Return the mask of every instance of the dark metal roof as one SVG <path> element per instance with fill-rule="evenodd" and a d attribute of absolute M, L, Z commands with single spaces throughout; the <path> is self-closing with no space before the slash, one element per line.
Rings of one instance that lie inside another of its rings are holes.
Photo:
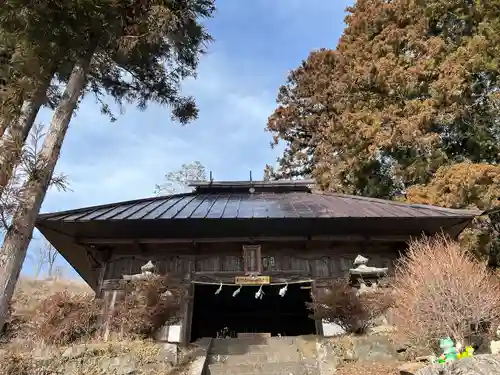
<path fill-rule="evenodd" d="M 479 215 L 481 211 L 448 209 L 433 206 L 409 204 L 370 198 L 343 195 L 301 192 L 292 191 L 280 193 L 270 192 L 239 192 L 235 193 L 225 192 L 188 193 L 122 202 L 73 210 L 40 215 L 38 221 L 86 222 L 91 221 L 124 220 L 165 220 L 188 219 L 238 219 L 271 218 L 377 218 L 390 217 L 394 218 L 455 217 L 473 217 Z"/>
<path fill-rule="evenodd" d="M 367 238 L 371 236 L 419 236 L 423 233 L 433 234 L 442 231 L 455 236 L 468 225 L 475 216 L 480 215 L 480 211 L 447 209 L 433 206 L 415 205 L 362 197 L 311 192 L 306 182 L 280 183 L 201 183 L 196 185 L 196 190 L 190 193 L 155 197 L 45 214 L 38 216 L 36 227 L 92 287 L 97 287 L 99 272 L 85 246 L 100 239 L 104 241 L 124 240 L 129 241 L 154 240 L 170 240 L 174 242 L 183 239 L 232 238 L 240 237 L 253 238 L 299 236 L 310 237 L 360 235 Z"/>

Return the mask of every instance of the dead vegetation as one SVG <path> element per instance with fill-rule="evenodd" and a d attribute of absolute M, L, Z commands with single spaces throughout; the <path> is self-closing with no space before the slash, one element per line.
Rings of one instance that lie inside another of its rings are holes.
<path fill-rule="evenodd" d="M 156 276 L 145 279 L 129 281 L 123 283 L 124 297 L 117 305 L 113 311 L 110 322 L 113 330 L 123 332 L 127 335 L 143 337 L 150 337 L 160 328 L 168 322 L 172 322 L 179 318 L 179 313 L 185 291 L 179 282 L 166 276 Z"/>
<path fill-rule="evenodd" d="M 167 277 L 151 277 L 146 280 L 140 280 L 124 283 L 124 298 L 119 299 L 108 321 L 102 314 L 103 301 L 95 297 L 93 291 L 85 284 L 67 280 L 20 280 L 11 307 L 11 314 L 7 330 L 0 345 L 0 375 L 49 375 L 63 373 L 87 375 L 118 374 L 118 367 L 130 366 L 137 369 L 136 374 L 166 374 L 172 372 L 173 364 L 168 361 L 160 346 L 151 339 L 156 329 L 177 316 L 183 296 L 183 288 L 173 280 Z M 119 333 L 106 342 L 102 342 L 101 333 L 106 322 Z M 186 354 L 183 358 L 189 358 L 190 348 Z"/>
<path fill-rule="evenodd" d="M 101 333 L 105 323 L 109 324 L 111 330 L 123 337 L 132 338 L 151 338 L 158 329 L 166 323 L 177 318 L 184 295 L 184 290 L 180 283 L 166 276 L 154 276 L 147 279 L 123 282 L 123 295 L 116 303 L 114 309 L 109 312 L 109 316 L 103 316 L 103 301 L 95 297 L 90 288 L 70 282 L 58 281 L 42 281 L 22 280 L 14 297 L 6 334 L 8 338 L 27 337 L 35 341 L 53 345 L 64 345 L 94 338 Z"/>
<path fill-rule="evenodd" d="M 383 289 L 374 292 L 358 295 L 355 288 L 352 287 L 346 279 L 339 279 L 331 282 L 324 293 L 318 293 L 313 296 L 313 302 L 308 304 L 309 309 L 313 311 L 314 319 L 321 320 L 326 320 L 336 324 L 343 328 L 346 332 L 359 334 L 365 333 L 372 323 L 373 319 L 385 313 L 393 304 L 393 299 L 391 295 L 387 290 Z"/>
<path fill-rule="evenodd" d="M 442 236 L 434 238 L 426 238 L 417 242 L 412 242 L 406 255 L 397 265 L 394 285 L 397 303 L 394 314 L 399 331 L 416 347 L 436 349 L 439 338 L 450 336 L 457 341 L 478 346 L 489 337 L 500 321 L 500 284 L 498 278 L 490 272 L 485 264 L 478 262 L 460 248 L 459 244 Z"/>
<path fill-rule="evenodd" d="M 88 294 L 72 295 L 65 291 L 56 294 L 43 301 L 30 319 L 34 332 L 36 338 L 45 343 L 56 345 L 67 345 L 83 339 L 90 338 L 99 328 L 98 324 L 102 308 L 102 303 L 93 296 Z"/>

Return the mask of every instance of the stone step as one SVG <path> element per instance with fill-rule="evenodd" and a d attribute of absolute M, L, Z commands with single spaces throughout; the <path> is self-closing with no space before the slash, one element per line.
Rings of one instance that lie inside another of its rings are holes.
<path fill-rule="evenodd" d="M 293 339 L 273 338 L 269 339 L 215 339 L 212 344 L 212 352 L 219 354 L 239 354 L 251 352 L 259 352 L 267 350 L 270 347 L 275 350 L 279 350 L 283 349 L 286 350 L 290 347 L 296 345 L 297 340 Z"/>
<path fill-rule="evenodd" d="M 306 366 L 300 362 L 282 362 L 278 363 L 264 363 L 257 365 L 239 364 L 241 365 L 212 364 L 208 366 L 208 375 L 232 375 L 230 374 L 246 375 L 319 375 L 319 371 L 318 368 Z"/>
<path fill-rule="evenodd" d="M 301 360 L 301 355 L 297 348 L 292 348 L 289 350 L 284 350 L 274 351 L 273 348 L 268 348 L 266 352 L 252 353 L 229 355 L 222 355 L 211 353 L 208 359 L 209 363 L 224 363 L 229 365 L 248 364 L 275 363 L 299 361 Z"/>
<path fill-rule="evenodd" d="M 266 353 L 270 351 L 283 351 L 288 352 L 292 350 L 297 351 L 299 346 L 295 345 L 256 345 L 250 346 L 239 344 L 234 344 L 232 345 L 224 346 L 220 345 L 216 346 L 212 346 L 211 353 L 213 354 L 226 355 L 239 355 L 253 353 L 257 354 L 262 353 Z"/>

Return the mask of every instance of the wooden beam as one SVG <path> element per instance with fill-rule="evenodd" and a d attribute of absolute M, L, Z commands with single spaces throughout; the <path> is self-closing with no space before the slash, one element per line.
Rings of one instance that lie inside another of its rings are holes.
<path fill-rule="evenodd" d="M 79 242 L 89 245 L 100 245 L 105 244 L 109 245 L 124 244 L 165 244 L 186 243 L 190 244 L 205 243 L 247 243 L 270 242 L 303 241 L 353 242 L 406 242 L 411 239 L 412 235 L 384 236 L 341 235 L 335 236 L 317 236 L 277 237 L 235 237 L 213 238 L 138 238 L 134 239 L 118 238 L 80 238 Z"/>

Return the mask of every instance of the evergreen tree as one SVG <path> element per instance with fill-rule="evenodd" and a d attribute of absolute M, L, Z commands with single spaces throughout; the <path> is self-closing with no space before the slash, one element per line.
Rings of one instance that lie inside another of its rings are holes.
<path fill-rule="evenodd" d="M 73 22 L 64 23 L 66 35 L 75 35 L 81 42 L 78 50 L 71 50 L 67 61 L 74 63 L 68 75 L 68 68 L 71 64 L 58 65 L 57 73 L 61 80 L 67 80 L 66 88 L 56 108 L 40 153 L 42 164 L 36 172 L 28 178 L 23 187 L 23 197 L 8 229 L 0 253 L 0 325 L 1 327 L 33 232 L 35 221 L 53 175 L 63 141 L 72 116 L 80 99 L 88 87 L 98 95 L 109 93 L 119 101 L 135 102 L 142 108 L 152 101 L 171 106 L 173 118 L 184 123 L 197 116 L 197 112 L 193 100 L 180 94 L 180 83 L 182 79 L 195 73 L 199 55 L 210 38 L 199 22 L 200 17 L 210 16 L 214 10 L 213 0 L 199 0 L 155 1 L 151 0 L 123 1 L 90 1 L 87 5 L 84 1 L 76 2 L 82 6 L 81 13 L 74 13 Z M 41 11 L 38 18 L 34 18 L 33 30 L 39 29 L 38 35 L 25 33 L 24 38 L 36 44 L 46 22 Z M 125 78 L 123 73 L 129 73 Z"/>
<path fill-rule="evenodd" d="M 500 162 L 500 126 L 498 121 L 499 33 L 500 1 L 478 2 L 474 0 L 394 0 L 390 2 L 379 0 L 358 0 L 354 6 L 348 9 L 347 26 L 336 50 L 314 52 L 305 63 L 291 74 L 288 83 L 280 90 L 279 107 L 270 119 L 268 126 L 278 140 L 284 141 L 287 147 L 278 172 L 285 175 L 296 169 L 297 161 L 306 152 L 309 156 L 307 166 L 322 188 L 340 192 L 390 198 L 402 193 L 410 186 L 429 182 L 439 167 L 461 162 L 496 163 Z M 282 97 L 283 92 L 292 93 Z"/>
<path fill-rule="evenodd" d="M 84 51 L 88 42 L 85 38 L 90 32 L 99 33 L 93 65 L 89 74 L 87 89 L 93 93 L 102 106 L 102 112 L 116 119 L 102 99 L 104 94 L 111 95 L 120 106 L 125 102 L 135 103 L 143 110 L 149 101 L 154 101 L 172 107 L 173 117 L 184 123 L 196 117 L 197 112 L 193 99 L 179 95 L 179 81 L 194 74 L 199 55 L 203 50 L 204 44 L 212 39 L 199 23 L 189 21 L 182 29 L 177 27 L 186 21 L 191 12 L 200 17 L 210 17 L 214 9 L 213 0 L 181 1 L 171 2 L 167 13 L 161 2 L 150 4 L 149 13 L 156 19 L 154 24 L 135 24 L 122 28 L 116 21 L 125 10 L 124 3 L 112 0 L 68 2 L 53 1 L 38 3 L 33 7 L 27 7 L 26 0 L 8 0 L 8 7 L 0 9 L 0 35 L 9 35 L 11 41 L 21 53 L 19 57 L 14 53 L 10 53 L 10 61 L 3 65 L 15 73 L 4 81 L 11 96 L 3 99 L 11 103 L 16 100 L 17 106 L 5 105 L 6 113 L 0 119 L 3 129 L 10 127 L 10 133 L 0 139 L 0 195 L 5 188 L 21 158 L 22 150 L 40 108 L 46 103 L 54 107 L 61 94 L 50 85 L 54 77 L 60 82 L 67 82 L 74 63 Z M 42 15 L 45 23 L 55 25 L 49 34 L 40 34 L 39 26 Z M 23 77 L 23 85 L 13 77 Z M 107 27 L 105 33 L 98 27 Z M 139 1 L 143 6 L 148 3 Z M 122 37 L 116 38 L 122 32 Z"/>

